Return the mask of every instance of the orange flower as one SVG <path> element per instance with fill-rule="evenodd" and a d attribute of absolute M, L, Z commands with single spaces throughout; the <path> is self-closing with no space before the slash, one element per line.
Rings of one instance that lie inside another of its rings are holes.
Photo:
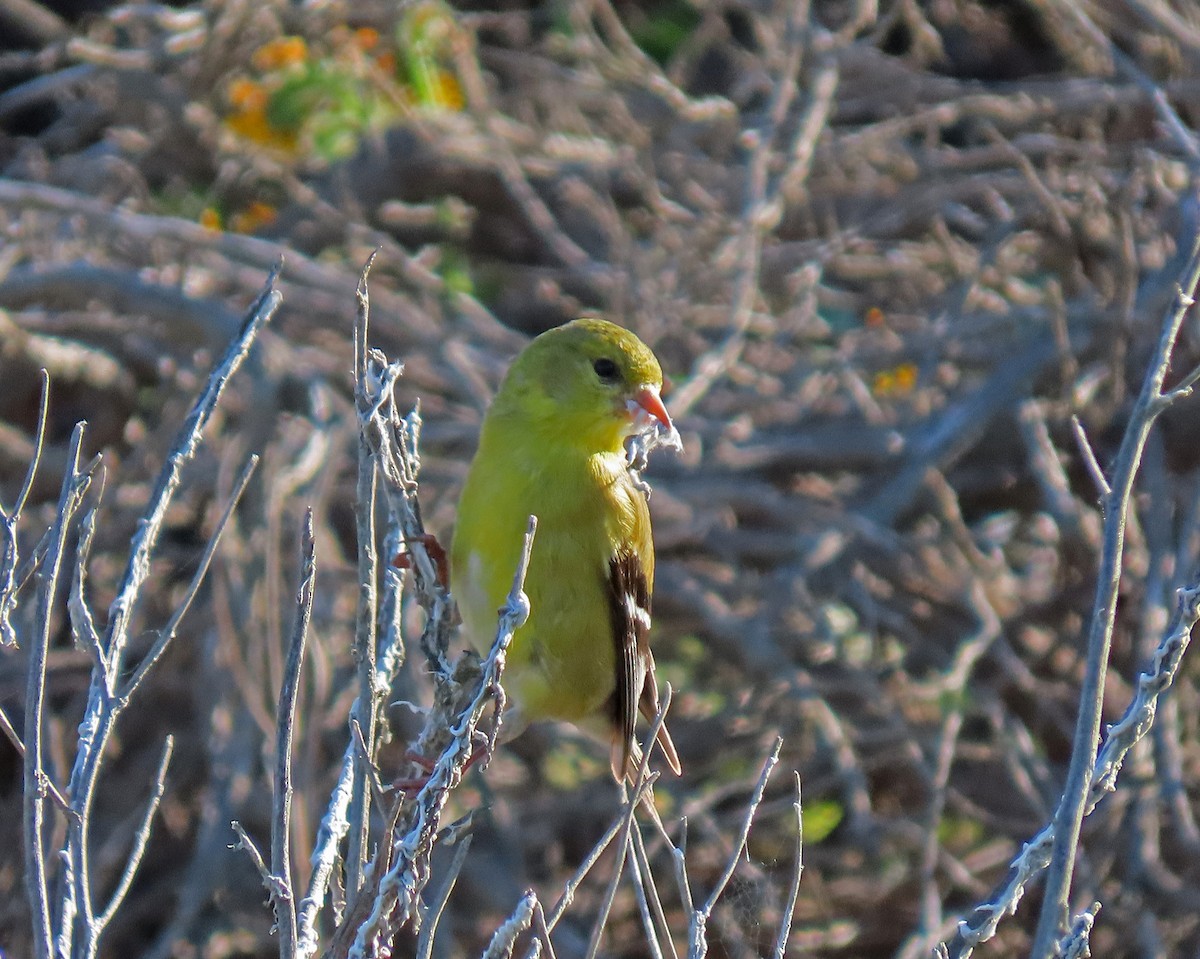
<path fill-rule="evenodd" d="M 379 31 L 371 27 L 361 27 L 354 31 L 353 40 L 356 46 L 363 51 L 369 51 L 375 49 L 379 42 L 380 37 Z"/>
<path fill-rule="evenodd" d="M 298 143 L 298 137 L 295 132 L 278 129 L 270 123 L 264 107 L 239 111 L 226 118 L 225 125 L 236 134 L 261 145 L 277 149 L 289 153 L 295 153 Z"/>
<path fill-rule="evenodd" d="M 253 65 L 260 70 L 267 71 L 303 63 L 307 57 L 307 44 L 301 36 L 286 36 L 270 41 L 258 49 L 253 56 Z"/>
<path fill-rule="evenodd" d="M 213 207 L 207 207 L 200 213 L 199 222 L 201 226 L 209 230 L 218 231 L 221 229 L 221 218 L 219 212 Z"/>
<path fill-rule="evenodd" d="M 242 211 L 231 217 L 230 224 L 232 230 L 241 233 L 251 233 L 273 222 L 278 212 L 276 208 L 262 201 L 254 201 Z"/>
<path fill-rule="evenodd" d="M 264 111 L 268 102 L 268 94 L 261 84 L 247 78 L 239 78 L 230 83 L 227 95 L 230 103 L 237 111 L 244 112 Z"/>

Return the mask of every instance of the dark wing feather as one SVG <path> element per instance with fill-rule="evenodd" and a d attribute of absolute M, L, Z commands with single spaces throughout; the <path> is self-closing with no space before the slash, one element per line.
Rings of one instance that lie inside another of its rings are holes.
<path fill-rule="evenodd" d="M 633 748 L 636 722 L 650 655 L 648 645 L 650 592 L 646 574 L 638 557 L 633 552 L 620 552 L 610 560 L 608 590 L 616 666 L 616 683 L 612 700 L 612 714 L 614 737 L 611 761 L 613 774 L 619 781 L 625 778 Z"/>

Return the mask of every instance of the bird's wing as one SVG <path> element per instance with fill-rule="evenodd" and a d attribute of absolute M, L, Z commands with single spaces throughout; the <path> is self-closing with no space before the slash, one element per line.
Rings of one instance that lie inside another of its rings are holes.
<path fill-rule="evenodd" d="M 636 552 L 620 552 L 610 560 L 609 597 L 616 655 L 616 684 L 613 702 L 614 729 L 610 761 L 614 776 L 621 781 L 630 771 L 630 757 L 636 754 L 635 727 L 638 712 L 652 721 L 660 710 L 653 658 L 649 646 L 651 596 L 649 581 Z M 674 773 L 679 776 L 681 768 L 676 749 L 664 723 L 660 728 L 656 740 Z"/>
<path fill-rule="evenodd" d="M 634 739 L 636 720 L 647 674 L 647 663 L 651 662 L 648 641 L 650 622 L 650 589 L 645 569 L 637 554 L 630 550 L 621 550 L 612 557 L 609 564 L 608 594 L 616 658 L 616 682 L 613 700 L 614 734 L 610 759 L 614 776 L 620 781 L 625 778 Z"/>

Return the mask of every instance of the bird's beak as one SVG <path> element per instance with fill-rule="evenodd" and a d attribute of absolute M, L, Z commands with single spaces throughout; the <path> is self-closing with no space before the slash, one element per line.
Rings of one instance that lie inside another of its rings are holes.
<path fill-rule="evenodd" d="M 660 397 L 659 389 L 652 385 L 640 387 L 628 402 L 629 412 L 636 420 L 647 414 L 657 420 L 669 431 L 674 429 L 671 419 Z"/>

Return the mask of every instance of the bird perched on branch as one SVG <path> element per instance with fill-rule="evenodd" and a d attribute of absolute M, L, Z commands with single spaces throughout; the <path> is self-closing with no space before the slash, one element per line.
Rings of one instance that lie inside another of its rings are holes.
<path fill-rule="evenodd" d="M 633 774 L 639 753 L 634 733 L 638 713 L 653 718 L 659 707 L 654 661 L 648 643 L 654 555 L 645 485 L 631 466 L 624 447 L 630 437 L 679 448 L 679 439 L 660 396 L 663 374 L 654 353 L 632 333 L 604 320 L 580 319 L 537 336 L 514 362 L 483 422 L 481 439 L 461 496 L 451 552 L 451 580 L 467 634 L 478 649 L 486 651 L 496 634 L 497 612 L 511 587 L 529 514 L 540 520 L 524 588 L 532 606 L 529 619 L 513 636 L 503 680 L 510 703 L 503 722 L 518 731 L 531 721 L 560 718 L 611 742 L 610 765 L 618 782 Z M 656 741 L 676 775 L 681 769 L 673 742 L 663 725 Z"/>

